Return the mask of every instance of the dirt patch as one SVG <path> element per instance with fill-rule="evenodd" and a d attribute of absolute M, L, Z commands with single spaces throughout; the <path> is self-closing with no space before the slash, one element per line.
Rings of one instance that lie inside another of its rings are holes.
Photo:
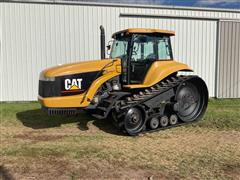
<path fill-rule="evenodd" d="M 67 179 L 68 175 L 67 171 L 68 172 L 70 172 L 70 170 L 69 163 L 65 160 L 64 159 L 58 160 L 55 158 L 50 157 L 48 158 L 35 159 L 27 158 L 19 158 L 14 157 L 10 158 L 3 158 L 2 161 L 2 166 L 4 166 L 9 175 L 15 179 L 45 179 L 56 179 L 57 177 L 61 177 L 58 179 Z"/>
<path fill-rule="evenodd" d="M 227 176 L 232 178 L 235 179 L 240 179 L 240 161 L 239 163 L 235 163 L 234 165 L 234 163 L 226 164 L 223 165 L 222 169 L 226 174 Z"/>
<path fill-rule="evenodd" d="M 94 160 L 86 159 L 71 161 L 67 159 L 61 158 L 63 159 L 58 158 L 50 157 L 49 158 L 39 159 L 36 162 L 36 159 L 8 158 L 3 160 L 5 171 L 7 173 L 8 177 L 12 177 L 12 179 L 50 179 L 48 180 L 55 179 L 109 179 L 175 179 L 176 177 L 169 175 L 165 175 L 155 170 L 145 169 L 136 166 L 136 167 L 129 166 L 126 164 L 119 164 L 117 163 L 113 164 L 103 160 L 99 161 Z"/>
<path fill-rule="evenodd" d="M 79 161 L 75 162 L 76 172 L 77 173 L 73 174 L 76 179 L 171 179 L 175 178 L 175 176 L 167 174 L 165 174 L 160 171 L 155 170 L 146 168 L 147 167 L 142 167 L 139 165 L 133 166 L 125 162 L 121 163 L 117 161 L 111 162 L 105 160 L 87 159 L 82 159 L 83 162 Z"/>
<path fill-rule="evenodd" d="M 0 124 L 1 145 L 0 154 L 0 169 L 9 180 L 12 176 L 15 179 L 85 179 L 197 179 L 240 179 L 240 145 L 239 141 L 240 137 L 240 131 L 233 127 L 238 123 L 229 124 L 229 119 L 234 119 L 234 123 L 239 121 L 238 113 L 240 108 L 235 109 L 233 114 L 232 109 L 229 113 L 208 115 L 208 120 L 202 121 L 203 126 L 188 126 L 147 134 L 140 137 L 130 137 L 119 134 L 109 122 L 105 121 L 96 121 L 90 117 L 83 115 L 68 119 L 58 117 L 52 118 L 45 116 L 38 111 L 22 113 L 17 116 L 7 117 L 5 123 Z M 208 128 L 209 123 L 214 128 Z M 229 114 L 236 115 L 229 118 Z M 8 107 L 9 111 L 14 108 Z M 228 128 L 218 128 L 227 126 Z M 220 126 L 223 122 L 224 126 Z"/>
<path fill-rule="evenodd" d="M 118 136 L 101 132 L 101 131 L 89 134 L 90 130 L 78 133 L 72 133 L 77 127 L 69 127 L 67 132 L 63 131 L 68 128 L 59 128 L 47 130 L 27 130 L 19 132 L 15 131 L 9 138 L 5 134 L 5 141 L 8 139 L 16 142 L 3 145 L 3 154 L 4 158 L 3 165 L 15 179 L 21 179 L 59 179 L 99 179 L 100 176 L 103 179 L 147 179 L 151 177 L 154 179 L 176 179 L 189 177 L 190 178 L 223 178 L 226 176 L 230 178 L 239 179 L 239 160 L 240 156 L 239 152 L 240 146 L 239 141 L 240 133 L 236 131 L 217 131 L 193 128 L 177 128 L 173 130 L 168 130 L 156 133 L 149 134 L 139 137 Z"/>
<path fill-rule="evenodd" d="M 44 131 L 26 131 L 20 134 L 14 135 L 13 138 L 16 138 L 24 140 L 39 141 L 52 141 L 60 139 L 66 136 L 62 134 L 50 134 Z"/>

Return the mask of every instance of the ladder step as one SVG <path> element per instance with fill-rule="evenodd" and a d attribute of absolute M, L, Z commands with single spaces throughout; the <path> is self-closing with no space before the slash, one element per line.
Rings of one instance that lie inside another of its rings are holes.
<path fill-rule="evenodd" d="M 91 114 L 92 116 L 98 119 L 105 119 L 107 117 L 97 114 Z"/>

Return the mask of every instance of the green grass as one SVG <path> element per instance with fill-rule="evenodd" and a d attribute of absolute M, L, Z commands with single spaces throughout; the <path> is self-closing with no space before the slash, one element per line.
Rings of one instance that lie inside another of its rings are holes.
<path fill-rule="evenodd" d="M 40 179 L 46 179 L 50 176 L 60 179 L 77 179 L 81 178 L 90 179 L 97 179 L 100 177 L 107 179 L 111 179 L 125 177 L 124 179 L 140 179 L 153 175 L 158 179 L 162 178 L 171 179 L 240 179 L 240 173 L 240 100 L 210 100 L 207 112 L 203 120 L 194 124 L 136 137 L 125 136 L 117 131 L 109 122 L 94 119 L 83 111 L 78 115 L 73 117 L 59 116 L 49 116 L 41 111 L 39 104 L 34 102 L 28 103 L 1 103 L 0 108 L 1 125 L 0 123 L 1 145 L 0 153 L 2 166 L 16 179 L 24 179 L 34 177 L 38 174 Z"/>
<path fill-rule="evenodd" d="M 0 105 L 1 112 L 0 117 L 2 117 L 1 123 L 5 125 L 14 125 L 21 126 L 22 123 L 37 129 L 39 128 L 60 126 L 62 124 L 66 124 L 73 123 L 81 121 L 85 122 L 93 119 L 84 112 L 80 112 L 80 113 L 77 117 L 55 116 L 49 116 L 45 113 L 41 111 L 39 103 L 35 102 L 31 103 L 4 103 Z M 188 126 L 207 128 L 211 128 L 223 130 L 224 129 L 229 129 L 240 130 L 240 99 L 226 100 L 216 100 L 210 99 L 208 107 L 207 112 L 203 120 L 195 124 Z"/>
<path fill-rule="evenodd" d="M 2 117 L 1 123 L 5 125 L 12 125 L 21 126 L 22 124 L 26 124 L 27 126 L 31 126 L 36 129 L 40 128 L 44 128 L 60 126 L 62 124 L 78 122 L 78 117 L 55 116 L 49 116 L 44 112 L 42 111 L 39 103 L 35 102 L 30 102 L 32 103 L 4 103 L 0 105 L 1 113 L 0 117 Z M 84 114 L 86 113 L 81 113 L 81 117 L 82 115 L 84 119 L 86 115 Z"/>
<path fill-rule="evenodd" d="M 205 116 L 203 120 L 199 122 L 196 126 L 208 128 L 213 128 L 222 130 L 223 129 L 229 129 L 240 130 L 240 100 L 236 99 L 234 100 L 210 100 L 206 115 Z"/>

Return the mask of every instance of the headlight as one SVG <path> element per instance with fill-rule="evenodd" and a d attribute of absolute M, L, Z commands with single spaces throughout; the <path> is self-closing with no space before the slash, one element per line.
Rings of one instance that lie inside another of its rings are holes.
<path fill-rule="evenodd" d="M 55 81 L 55 77 L 46 77 L 44 72 L 43 70 L 40 74 L 39 80 L 44 81 Z"/>

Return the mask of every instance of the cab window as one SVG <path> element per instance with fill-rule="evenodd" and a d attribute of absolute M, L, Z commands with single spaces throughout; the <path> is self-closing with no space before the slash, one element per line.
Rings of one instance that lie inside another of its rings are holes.
<path fill-rule="evenodd" d="M 169 37 L 155 36 L 141 35 L 137 35 L 134 39 L 132 54 L 131 61 L 137 61 L 156 60 L 168 60 L 172 59 L 170 43 L 170 41 Z"/>
<path fill-rule="evenodd" d="M 169 42 L 169 38 L 162 38 L 158 40 L 158 59 L 161 60 L 168 59 L 172 59 L 171 56 L 170 49 L 169 45 L 170 46 Z"/>

